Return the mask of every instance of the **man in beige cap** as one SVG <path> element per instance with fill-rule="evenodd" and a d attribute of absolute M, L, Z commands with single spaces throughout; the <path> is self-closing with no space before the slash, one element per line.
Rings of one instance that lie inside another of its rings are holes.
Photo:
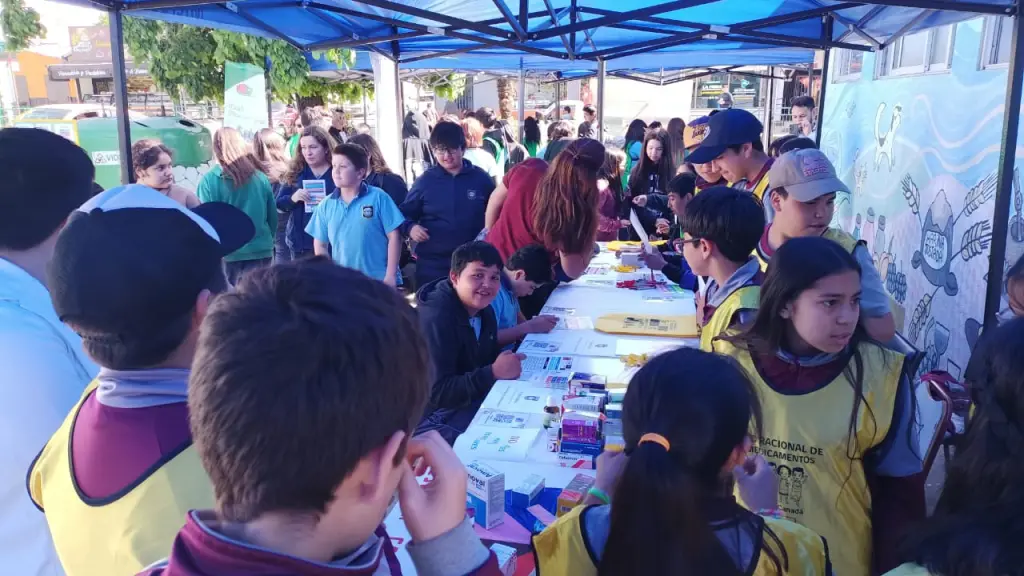
<path fill-rule="evenodd" d="M 764 269 L 777 248 L 792 237 L 821 236 L 833 240 L 851 252 L 862 268 L 861 276 L 862 290 L 860 306 L 861 318 L 860 323 L 871 337 L 881 342 L 889 342 L 895 334 L 895 325 L 890 306 L 890 298 L 874 265 L 872 257 L 865 244 L 838 228 L 830 227 L 834 211 L 836 192 L 850 192 L 848 188 L 837 176 L 833 166 L 824 153 L 814 148 L 790 151 L 776 159 L 769 172 L 770 192 L 764 199 L 774 212 L 774 219 L 765 229 L 756 251 Z"/>

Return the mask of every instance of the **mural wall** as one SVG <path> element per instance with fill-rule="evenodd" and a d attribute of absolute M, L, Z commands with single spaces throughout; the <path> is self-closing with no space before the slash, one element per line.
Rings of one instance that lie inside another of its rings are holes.
<path fill-rule="evenodd" d="M 853 193 L 837 197 L 835 223 L 867 243 L 888 291 L 901 308 L 896 315 L 904 319 L 898 330 L 926 354 L 921 370 L 943 369 L 960 378 L 980 329 L 984 307 L 999 154 L 1006 87 L 1007 68 L 982 70 L 978 67 L 983 21 L 979 18 L 957 25 L 951 71 L 907 76 L 874 78 L 875 54 L 865 54 L 861 78 L 853 82 L 829 83 L 824 104 L 822 146 Z M 1015 173 L 1007 258 L 1013 262 L 1024 250 L 1024 203 Z M 1024 158 L 1024 148 L 1017 146 L 1016 158 Z"/>

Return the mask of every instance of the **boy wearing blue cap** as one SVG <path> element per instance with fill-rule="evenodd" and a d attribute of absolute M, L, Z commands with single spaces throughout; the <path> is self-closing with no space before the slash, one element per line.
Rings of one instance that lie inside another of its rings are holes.
<path fill-rule="evenodd" d="M 772 160 L 765 152 L 761 136 L 763 125 L 752 113 L 742 109 L 730 108 L 709 116 L 706 134 L 699 147 L 689 154 L 688 160 L 696 164 L 708 163 L 728 181 L 729 185 L 752 193 L 761 202 L 769 189 L 769 179 L 768 174 Z M 770 211 L 766 208 L 766 216 L 770 219 Z"/>

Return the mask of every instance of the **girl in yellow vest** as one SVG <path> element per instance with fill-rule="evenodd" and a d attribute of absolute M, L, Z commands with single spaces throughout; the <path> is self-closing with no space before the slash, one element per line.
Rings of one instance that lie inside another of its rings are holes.
<path fill-rule="evenodd" d="M 932 517 L 911 533 L 904 559 L 908 562 L 887 576 L 996 576 L 1020 574 L 1024 566 L 1024 523 L 1021 515 L 1024 510 L 1024 457 L 1024 344 L 1024 319 L 1017 318 L 987 333 L 972 355 L 965 374 L 976 410 L 967 423 L 966 433 L 947 467 L 946 481 Z"/>
<path fill-rule="evenodd" d="M 776 517 L 778 487 L 774 474 L 762 457 L 750 457 L 749 423 L 761 419 L 757 396 L 750 382 L 735 363 L 722 356 L 685 348 L 657 356 L 633 377 L 623 403 L 623 428 L 627 452 L 600 456 L 596 483 L 584 502 L 533 538 L 539 574 L 590 576 L 697 574 L 741 576 L 832 575 L 828 544 L 809 529 Z M 739 505 L 729 493 L 734 476 L 745 499 L 765 509 L 753 514 Z"/>
<path fill-rule="evenodd" d="M 867 576 L 891 563 L 888 549 L 876 550 L 874 543 L 891 546 L 907 523 L 925 514 L 921 460 L 912 441 L 914 409 L 909 380 L 903 373 L 903 357 L 868 340 L 859 324 L 860 267 L 849 252 L 834 242 L 819 237 L 793 238 L 780 247 L 768 266 L 756 319 L 742 335 L 724 337 L 720 351 L 735 356 L 756 385 L 765 417 L 753 451 L 764 456 L 788 482 L 780 507 L 787 517 L 810 528 L 828 539 L 838 574 L 845 576 Z"/>

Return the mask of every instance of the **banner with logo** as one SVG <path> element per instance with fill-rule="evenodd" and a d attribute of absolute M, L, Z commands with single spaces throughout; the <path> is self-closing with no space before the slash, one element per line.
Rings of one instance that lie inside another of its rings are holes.
<path fill-rule="evenodd" d="M 223 126 L 237 129 L 247 141 L 251 141 L 256 132 L 268 126 L 268 107 L 264 71 L 262 67 L 245 63 L 225 62 L 225 89 Z"/>

